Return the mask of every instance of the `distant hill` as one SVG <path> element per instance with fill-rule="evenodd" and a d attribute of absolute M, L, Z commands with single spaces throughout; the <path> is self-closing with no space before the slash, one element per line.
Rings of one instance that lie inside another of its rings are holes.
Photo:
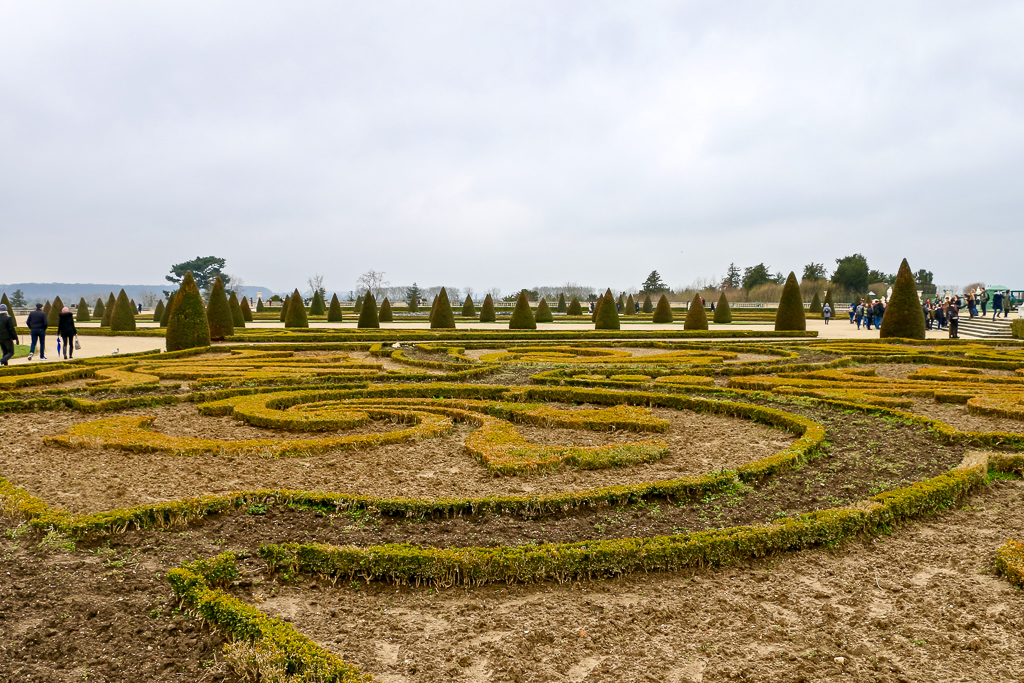
<path fill-rule="evenodd" d="M 148 307 L 155 304 L 156 298 L 163 298 L 165 290 L 171 290 L 172 284 L 168 283 L 149 285 L 131 285 L 84 283 L 22 283 L 0 284 L 0 293 L 6 293 L 9 299 L 15 290 L 21 289 L 30 308 L 36 302 L 43 303 L 59 295 L 66 304 L 77 304 L 80 298 L 84 297 L 91 307 L 100 296 L 106 300 L 110 293 L 117 294 L 123 287 L 130 298 Z M 269 287 L 243 286 L 241 292 L 255 299 L 258 292 L 262 292 L 265 299 L 275 293 Z"/>

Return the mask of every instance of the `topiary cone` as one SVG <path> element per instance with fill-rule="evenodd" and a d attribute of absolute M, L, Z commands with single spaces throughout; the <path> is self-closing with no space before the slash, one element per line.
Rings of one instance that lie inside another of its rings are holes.
<path fill-rule="evenodd" d="M 169 312 L 166 335 L 166 351 L 174 351 L 199 347 L 210 346 L 210 331 L 201 295 L 190 271 L 188 271 L 182 281 L 181 286 L 167 307 Z"/>
<path fill-rule="evenodd" d="M 132 304 L 124 289 L 121 289 L 115 302 L 110 320 L 110 327 L 111 331 L 136 331 L 136 322 L 135 317 L 138 310 Z"/>
<path fill-rule="evenodd" d="M 376 302 L 372 293 L 368 290 L 366 295 L 359 300 L 361 304 L 357 327 L 363 329 L 380 327 Z"/>
<path fill-rule="evenodd" d="M 328 322 L 341 322 L 343 319 L 343 315 L 339 300 L 336 293 L 332 297 L 331 303 L 327 315 Z"/>
<path fill-rule="evenodd" d="M 17 320 L 14 314 L 13 308 L 5 292 L 0 298 L 0 302 L 7 306 L 7 310 L 10 317 L 14 325 L 17 326 Z"/>
<path fill-rule="evenodd" d="M 291 295 L 288 308 L 285 319 L 285 328 L 308 328 L 309 324 L 306 309 L 302 298 L 296 288 Z"/>
<path fill-rule="evenodd" d="M 206 310 L 210 337 L 212 341 L 221 341 L 234 333 L 234 324 L 232 315 L 222 279 L 218 275 L 210 292 Z"/>
<path fill-rule="evenodd" d="M 361 313 L 362 308 L 363 304 L 363 296 L 359 296 L 358 295 L 354 304 L 354 313 L 358 314 Z"/>
<path fill-rule="evenodd" d="M 388 297 L 385 297 L 381 304 L 378 316 L 379 322 L 393 322 L 393 311 Z"/>
<path fill-rule="evenodd" d="M 49 318 L 49 314 L 52 308 L 52 304 L 50 300 L 46 300 L 46 301 L 42 310 L 43 310 L 44 314 L 46 314 Z M 49 324 L 49 319 L 47 320 L 48 324 Z"/>
<path fill-rule="evenodd" d="M 833 301 L 832 291 L 831 289 L 826 291 L 825 298 L 823 304 L 826 303 L 828 304 L 832 312 L 832 316 L 835 317 L 836 315 L 836 310 L 835 305 Z M 923 308 L 922 310 L 922 316 L 923 314 Z M 821 310 L 818 311 L 821 312 Z"/>
<path fill-rule="evenodd" d="M 649 294 L 645 296 L 644 301 L 642 305 L 642 312 L 647 313 L 653 313 L 654 307 L 650 296 Z"/>
<path fill-rule="evenodd" d="M 153 317 L 153 321 L 159 324 L 163 317 L 165 307 L 162 299 L 159 299 L 154 309 Z"/>
<path fill-rule="evenodd" d="M 560 293 L 558 298 L 556 310 L 560 313 L 567 313 L 567 306 L 565 298 L 564 293 Z"/>
<path fill-rule="evenodd" d="M 248 297 L 243 295 L 240 302 L 240 309 L 242 313 L 244 322 L 253 322 L 253 315 L 252 311 L 248 302 Z"/>
<path fill-rule="evenodd" d="M 535 313 L 535 321 L 538 323 L 548 323 L 553 322 L 553 315 L 544 298 L 542 298 Z"/>
<path fill-rule="evenodd" d="M 821 314 L 823 309 L 821 300 L 819 295 L 816 290 L 815 292 L 807 312 L 811 314 Z"/>
<path fill-rule="evenodd" d="M 635 315 L 636 306 L 635 305 L 635 301 L 631 294 L 627 298 L 625 305 L 624 314 L 627 315 Z"/>
<path fill-rule="evenodd" d="M 435 296 L 432 301 L 430 310 L 428 314 L 428 322 L 432 323 L 438 300 L 438 296 Z"/>
<path fill-rule="evenodd" d="M 695 293 L 694 297 L 690 304 L 684 323 L 684 330 L 708 330 L 708 322 L 705 309 L 699 293 Z"/>
<path fill-rule="evenodd" d="M 282 301 L 282 307 L 279 316 L 279 321 L 283 323 L 286 319 L 288 308 L 290 304 L 290 295 L 286 295 Z"/>
<path fill-rule="evenodd" d="M 310 306 L 309 315 L 315 315 L 317 316 L 326 314 L 327 307 L 318 289 L 314 294 Z"/>
<path fill-rule="evenodd" d="M 594 309 L 591 313 L 591 318 L 592 322 L 596 323 L 599 313 L 600 308 L 603 304 L 604 300 L 604 296 L 602 295 L 597 297 L 597 299 L 594 305 Z"/>
<path fill-rule="evenodd" d="M 256 312 L 264 312 L 265 310 L 265 306 L 262 300 L 262 298 L 258 298 L 257 300 L 256 307 Z"/>
<path fill-rule="evenodd" d="M 787 279 L 782 292 L 774 326 L 776 331 L 806 331 L 806 319 L 802 296 L 795 274 L 791 272 Z"/>
<path fill-rule="evenodd" d="M 536 321 L 531 310 L 527 296 L 526 291 L 522 290 L 519 294 L 516 301 L 516 305 L 509 322 L 509 329 L 537 329 Z"/>
<path fill-rule="evenodd" d="M 100 320 L 101 322 L 101 328 L 102 326 L 102 320 L 105 313 L 105 306 L 103 300 L 99 297 L 93 309 L 92 316 Z"/>
<path fill-rule="evenodd" d="M 481 310 L 479 318 L 480 322 L 487 322 L 494 323 L 496 319 L 495 309 L 491 295 L 487 294 L 481 308 Z"/>
<path fill-rule="evenodd" d="M 892 295 L 887 303 L 879 332 L 881 338 L 925 339 L 925 320 L 922 305 L 917 293 L 916 281 L 906 259 L 903 259 L 893 285 Z"/>
<path fill-rule="evenodd" d="M 652 321 L 659 324 L 666 323 L 672 323 L 674 318 L 670 303 L 666 295 L 662 294 L 654 311 Z"/>
<path fill-rule="evenodd" d="M 237 328 L 245 328 L 245 320 L 242 309 L 237 298 L 236 292 L 231 291 L 228 301 L 229 310 L 230 310 L 232 318 L 233 326 Z"/>
<path fill-rule="evenodd" d="M 435 299 L 430 324 L 431 329 L 455 329 L 455 320 L 448 295 L 445 287 L 442 287 L 438 295 Z"/>
<path fill-rule="evenodd" d="M 595 329 L 602 330 L 618 330 L 621 328 L 619 315 L 616 307 L 616 303 L 609 288 L 604 295 L 604 300 L 601 304 L 595 324 Z"/>
<path fill-rule="evenodd" d="M 714 313 L 713 320 L 716 324 L 728 324 L 732 322 L 732 314 L 728 299 L 724 290 L 721 294 Z"/>
<path fill-rule="evenodd" d="M 573 297 L 570 302 L 567 308 L 566 312 L 568 316 L 582 316 L 583 314 L 581 305 L 577 297 Z"/>
<path fill-rule="evenodd" d="M 64 305 L 60 297 L 56 296 L 47 314 L 47 321 L 50 327 L 56 327 Z"/>
<path fill-rule="evenodd" d="M 475 317 L 476 313 L 474 303 L 470 295 L 467 294 L 461 312 L 462 317 L 470 318 Z"/>
<path fill-rule="evenodd" d="M 177 294 L 177 290 L 171 293 L 165 306 L 160 321 L 160 328 L 166 328 L 168 324 L 172 306 L 173 303 Z"/>
<path fill-rule="evenodd" d="M 81 297 L 76 312 L 76 322 L 90 322 L 91 318 L 88 305 L 84 297 Z"/>

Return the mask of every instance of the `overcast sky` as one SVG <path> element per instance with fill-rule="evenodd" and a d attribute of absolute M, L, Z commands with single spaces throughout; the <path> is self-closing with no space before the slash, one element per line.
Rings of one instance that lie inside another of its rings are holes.
<path fill-rule="evenodd" d="M 874 268 L 894 272 L 903 256 L 942 283 L 1024 285 L 1024 2 L 765 2 L 496 2 L 61 2 L 0 0 L 0 231 L 5 249 L 0 282 L 37 281 L 157 283 L 173 264 L 200 255 L 221 255 L 246 283 L 282 290 L 304 285 L 308 274 L 323 273 L 328 290 L 349 290 L 367 269 L 386 271 L 389 281 L 512 289 L 574 281 L 600 287 L 637 287 L 653 268 L 673 287 L 760 262 L 786 272 L 860 251 Z"/>

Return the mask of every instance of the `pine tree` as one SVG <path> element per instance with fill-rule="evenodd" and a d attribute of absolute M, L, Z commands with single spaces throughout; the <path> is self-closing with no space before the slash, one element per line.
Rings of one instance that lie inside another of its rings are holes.
<path fill-rule="evenodd" d="M 378 318 L 379 322 L 393 322 L 393 311 L 388 297 L 386 296 L 383 300 L 380 307 Z"/>
<path fill-rule="evenodd" d="M 81 297 L 76 312 L 76 322 L 90 322 L 91 318 L 88 305 L 84 297 Z"/>
<path fill-rule="evenodd" d="M 245 319 L 235 291 L 232 290 L 228 298 L 228 305 L 231 313 L 233 326 L 237 328 L 245 328 Z"/>
<path fill-rule="evenodd" d="M 261 313 L 265 311 L 265 306 L 263 302 L 262 298 L 258 298 L 257 301 L 256 308 L 256 312 Z"/>
<path fill-rule="evenodd" d="M 674 318 L 670 303 L 666 295 L 662 294 L 654 311 L 652 321 L 660 324 L 673 322 Z"/>
<path fill-rule="evenodd" d="M 323 299 L 319 290 L 314 292 L 314 294 L 310 305 L 309 316 L 318 316 L 326 314 L 326 304 Z"/>
<path fill-rule="evenodd" d="M 56 296 L 47 315 L 47 321 L 50 327 L 57 327 L 60 315 L 64 306 L 63 302 L 59 296 Z"/>
<path fill-rule="evenodd" d="M 781 296 L 775 324 L 775 331 L 806 331 L 806 320 L 802 297 L 795 274 L 791 272 L 787 279 Z"/>
<path fill-rule="evenodd" d="M 285 328 L 308 328 L 309 324 L 306 309 L 300 293 L 295 289 L 291 295 L 290 300 L 285 319 Z"/>
<path fill-rule="evenodd" d="M 641 309 L 643 313 L 653 313 L 654 307 L 651 298 L 649 294 L 646 294 Z"/>
<path fill-rule="evenodd" d="M 917 283 L 906 259 L 903 259 L 893 285 L 892 295 L 886 305 L 879 333 L 881 338 L 925 339 L 925 320 L 922 305 L 917 293 Z"/>
<path fill-rule="evenodd" d="M 135 318 L 137 310 L 132 304 L 124 289 L 121 289 L 113 306 L 109 324 L 111 331 L 136 331 L 136 322 Z"/>
<path fill-rule="evenodd" d="M 535 315 L 535 321 L 538 323 L 549 323 L 553 322 L 553 315 L 544 298 L 542 298 L 539 303 Z"/>
<path fill-rule="evenodd" d="M 102 327 L 102 321 L 105 311 L 105 306 L 102 298 L 98 298 L 92 312 L 92 317 L 99 319 L 101 322 Z"/>
<path fill-rule="evenodd" d="M 621 326 L 615 300 L 609 288 L 604 295 L 604 300 L 601 304 L 595 324 L 595 329 L 602 330 L 619 330 Z"/>
<path fill-rule="evenodd" d="M 187 271 L 179 289 L 175 294 L 165 310 L 169 310 L 166 335 L 166 344 L 167 352 L 199 347 L 210 346 L 210 332 L 201 294 L 190 271 Z"/>
<path fill-rule="evenodd" d="M 240 303 L 240 307 L 243 317 L 243 322 L 247 323 L 249 322 L 253 322 L 253 315 L 252 311 L 248 302 L 248 297 L 242 295 Z"/>
<path fill-rule="evenodd" d="M 367 291 L 366 295 L 357 300 L 360 304 L 360 309 L 357 327 L 361 329 L 376 328 L 380 327 L 376 302 L 372 292 Z"/>
<path fill-rule="evenodd" d="M 329 310 L 327 316 L 328 322 L 339 322 L 343 321 L 343 314 L 337 294 L 335 293 L 332 298 Z"/>
<path fill-rule="evenodd" d="M 446 288 L 442 287 L 437 297 L 435 297 L 435 303 L 432 314 L 430 324 L 431 329 L 456 329 L 455 321 Z"/>
<path fill-rule="evenodd" d="M 286 295 L 282 301 L 282 305 L 281 310 L 279 316 L 279 321 L 283 323 L 286 319 L 288 308 L 290 304 L 290 295 Z"/>
<path fill-rule="evenodd" d="M 407 312 L 414 312 L 418 311 L 419 305 L 419 300 L 423 294 L 414 281 L 413 285 L 406 290 L 406 294 Z"/>
<path fill-rule="evenodd" d="M 163 317 L 165 307 L 162 298 L 157 303 L 154 310 L 153 317 L 153 321 L 159 324 Z"/>
<path fill-rule="evenodd" d="M 496 318 L 495 309 L 491 295 L 487 294 L 481 308 L 481 310 L 479 318 L 480 322 L 487 322 L 492 323 L 496 322 Z"/>
<path fill-rule="evenodd" d="M 558 299 L 556 311 L 560 313 L 567 313 L 567 304 L 565 298 L 564 293 L 560 293 Z"/>
<path fill-rule="evenodd" d="M 698 292 L 694 296 L 690 304 L 684 323 L 684 330 L 709 330 L 708 322 L 704 305 Z"/>
<path fill-rule="evenodd" d="M 727 297 L 724 290 L 721 294 L 714 313 L 713 320 L 716 324 L 728 324 L 732 322 L 732 317 L 731 308 Z"/>
<path fill-rule="evenodd" d="M 116 302 L 116 300 L 113 293 L 110 293 L 107 301 L 104 306 L 103 316 L 101 322 L 101 327 L 110 327 L 111 323 L 111 317 L 113 313 Z"/>
<path fill-rule="evenodd" d="M 810 304 L 808 311 L 808 313 L 815 314 L 821 314 L 823 309 L 821 299 L 817 291 L 815 291 Z"/>
<path fill-rule="evenodd" d="M 577 297 L 573 297 L 570 302 L 567 308 L 566 312 L 567 316 L 582 316 L 583 314 L 581 305 Z"/>
<path fill-rule="evenodd" d="M 6 305 L 8 313 L 12 320 L 15 326 L 17 326 L 17 320 L 14 313 L 13 307 L 10 302 L 5 292 L 0 298 L 0 303 Z"/>
<path fill-rule="evenodd" d="M 625 305 L 624 314 L 629 316 L 634 315 L 636 310 L 635 301 L 631 293 L 627 298 Z"/>
<path fill-rule="evenodd" d="M 169 322 L 172 305 L 177 294 L 177 289 L 169 295 L 167 302 L 163 310 L 163 313 L 160 320 L 160 328 L 166 328 Z"/>
<path fill-rule="evenodd" d="M 461 313 L 462 317 L 472 318 L 476 316 L 475 306 L 471 296 L 467 294 L 465 301 L 464 301 Z"/>
<path fill-rule="evenodd" d="M 212 341 L 222 341 L 227 337 L 234 334 L 234 320 L 222 278 L 218 274 L 209 295 L 206 310 L 210 337 Z"/>
<path fill-rule="evenodd" d="M 530 307 L 527 295 L 526 290 L 522 290 L 519 294 L 516 301 L 516 305 L 509 322 L 509 329 L 537 329 L 537 325 Z"/>
<path fill-rule="evenodd" d="M 356 299 L 354 306 L 354 314 L 360 314 L 361 312 L 364 301 L 364 297 L 360 294 Z"/>

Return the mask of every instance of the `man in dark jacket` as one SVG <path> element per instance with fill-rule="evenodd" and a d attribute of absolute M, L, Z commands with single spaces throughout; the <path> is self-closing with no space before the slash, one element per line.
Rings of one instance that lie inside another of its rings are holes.
<path fill-rule="evenodd" d="M 6 304 L 0 304 L 0 365 L 7 366 L 9 360 L 14 356 L 14 345 L 18 340 L 16 328 L 12 318 L 8 313 Z"/>
<path fill-rule="evenodd" d="M 947 320 L 949 324 L 949 338 L 954 339 L 958 339 L 959 308 L 955 303 L 951 303 L 947 313 Z"/>
<path fill-rule="evenodd" d="M 28 359 L 31 360 L 34 356 L 37 340 L 39 344 L 39 350 L 40 360 L 46 360 L 45 355 L 45 336 L 48 325 L 48 319 L 42 304 L 36 303 L 36 309 L 30 313 L 26 320 L 26 324 L 30 331 L 31 335 L 31 344 Z"/>

